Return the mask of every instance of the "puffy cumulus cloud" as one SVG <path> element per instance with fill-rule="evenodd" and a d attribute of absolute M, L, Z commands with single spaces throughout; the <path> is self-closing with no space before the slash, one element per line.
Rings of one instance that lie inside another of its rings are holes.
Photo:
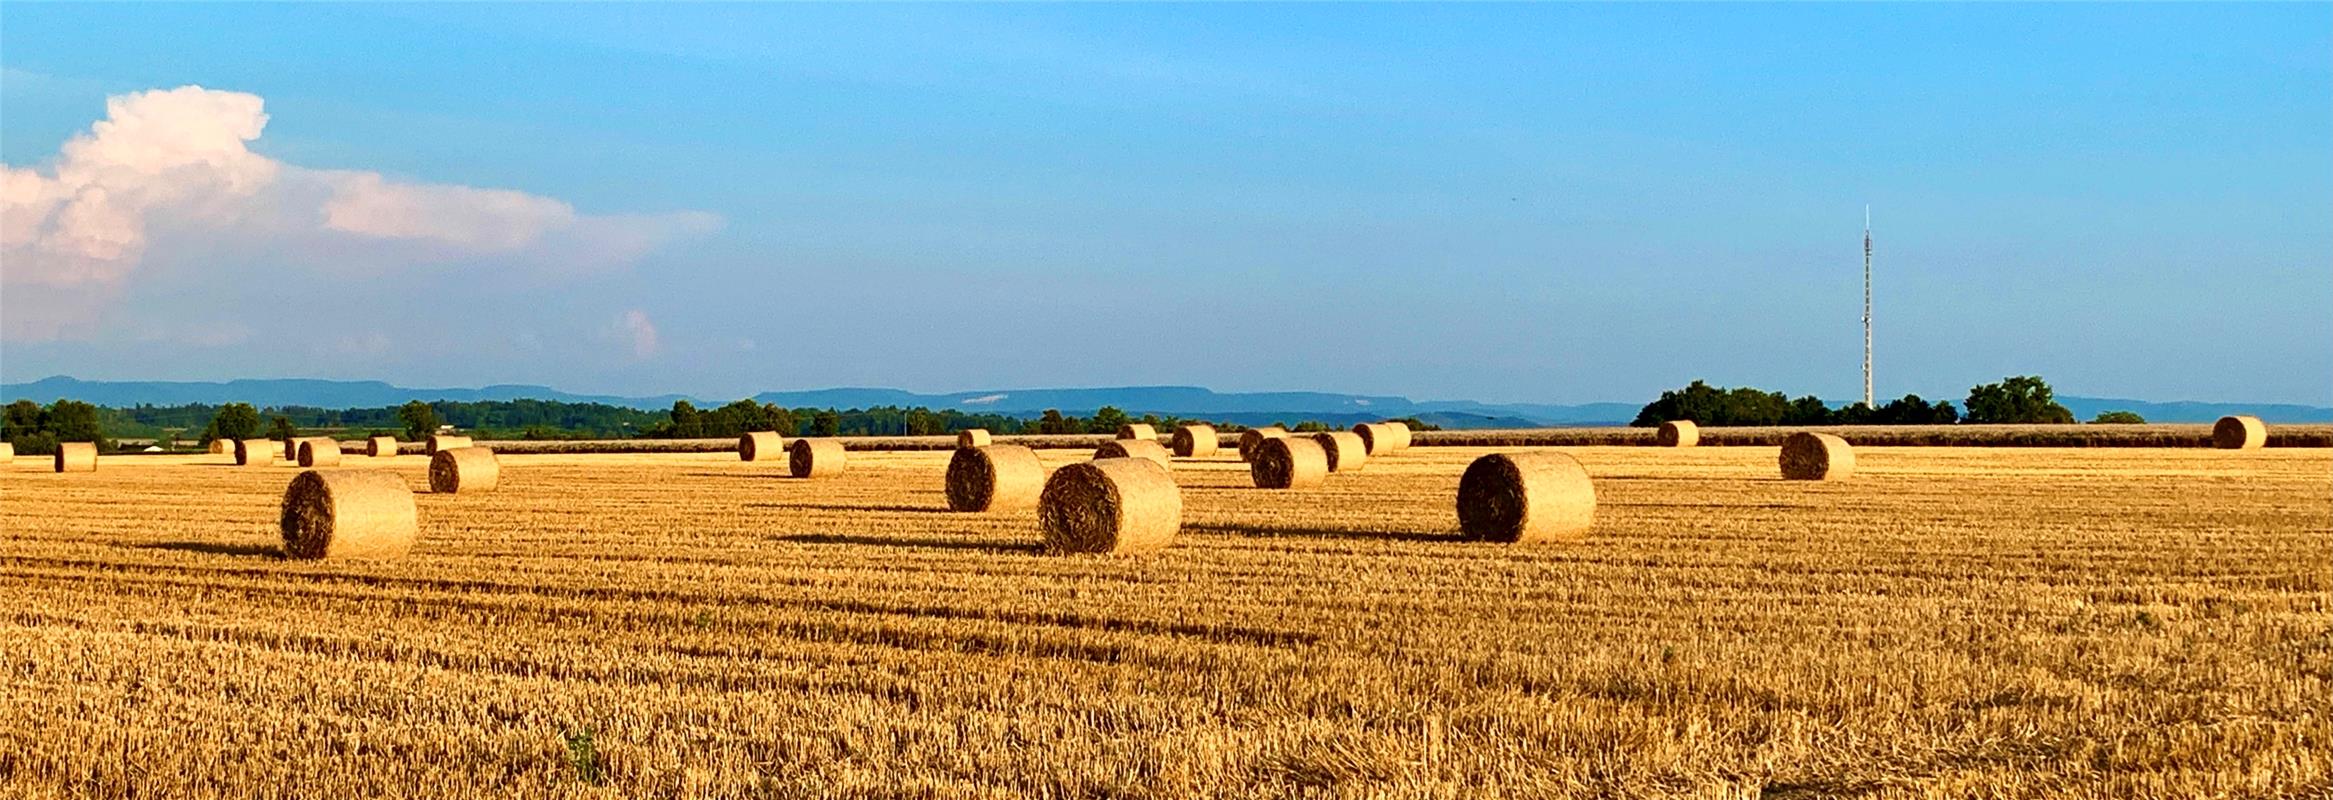
<path fill-rule="evenodd" d="M 104 118 L 65 144 L 47 169 L 0 165 L 0 338 L 15 341 L 92 338 L 102 333 L 104 320 L 126 283 L 172 255 L 183 255 L 171 269 L 203 269 L 260 258 L 308 270 L 394 269 L 427 265 L 531 269 L 554 275 L 621 268 L 672 241 L 716 231 L 723 221 L 708 213 L 589 215 L 560 200 L 514 190 L 400 181 L 373 172 L 311 169 L 276 161 L 249 149 L 269 122 L 260 96 L 187 86 L 110 97 Z"/>
<path fill-rule="evenodd" d="M 658 330 L 648 315 L 643 310 L 633 309 L 620 314 L 615 324 L 615 330 L 620 339 L 627 342 L 636 359 L 649 359 L 659 352 L 660 346 Z"/>

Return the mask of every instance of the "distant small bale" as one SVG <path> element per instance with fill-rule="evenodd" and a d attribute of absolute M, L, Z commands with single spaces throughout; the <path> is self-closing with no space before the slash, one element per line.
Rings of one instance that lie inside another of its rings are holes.
<path fill-rule="evenodd" d="M 269 439 L 242 439 L 235 442 L 235 463 L 240 466 L 249 467 L 261 467 L 274 464 L 276 443 Z"/>
<path fill-rule="evenodd" d="M 1407 447 L 1409 439 L 1407 426 L 1401 423 L 1387 422 L 1359 423 L 1352 428 L 1352 432 L 1362 440 L 1366 456 L 1375 457 L 1390 454 Z"/>
<path fill-rule="evenodd" d="M 1172 454 L 1178 457 L 1205 457 L 1214 455 L 1220 448 L 1219 434 L 1211 425 L 1195 423 L 1180 425 L 1172 435 L 1171 442 Z"/>
<path fill-rule="evenodd" d="M 952 455 L 946 476 L 946 494 L 951 510 L 962 512 L 989 512 L 1027 509 L 1036 506 L 1046 482 L 1046 471 L 1037 454 L 1028 447 L 1009 445 L 989 445 L 984 447 L 960 448 Z"/>
<path fill-rule="evenodd" d="M 1172 468 L 1171 455 L 1167 449 L 1153 438 L 1143 439 L 1118 439 L 1105 442 L 1096 450 L 1093 459 L 1097 460 L 1116 458 L 1136 458 L 1154 461 L 1163 467 Z"/>
<path fill-rule="evenodd" d="M 1045 545 L 1055 552 L 1126 554 L 1154 552 L 1169 545 L 1181 526 L 1182 501 L 1171 471 L 1152 460 L 1140 458 L 1112 458 L 1073 464 L 1055 471 L 1046 483 L 1039 501 L 1039 517 Z"/>
<path fill-rule="evenodd" d="M 280 525 L 286 557 L 302 559 L 393 558 L 405 555 L 417 538 L 417 516 L 413 494 L 403 478 L 392 472 L 373 470 L 309 470 L 293 478 L 285 493 L 281 508 Z"/>
<path fill-rule="evenodd" d="M 393 457 L 399 453 L 399 441 L 393 437 L 387 436 L 375 436 L 368 440 L 367 454 L 372 457 Z"/>
<path fill-rule="evenodd" d="M 1153 425 L 1138 423 L 1121 424 L 1116 434 L 1115 438 L 1120 440 L 1137 439 L 1153 441 L 1157 440 L 1157 433 Z"/>
<path fill-rule="evenodd" d="M 442 434 L 437 434 L 429 436 L 425 449 L 426 454 L 434 456 L 438 451 L 469 447 L 473 446 L 472 438 L 465 436 Z"/>
<path fill-rule="evenodd" d="M 739 439 L 738 452 L 741 460 L 748 462 L 768 460 L 774 460 L 786 451 L 784 439 L 779 433 L 772 431 L 745 432 Z"/>
<path fill-rule="evenodd" d="M 1686 420 L 1673 420 L 1664 422 L 1660 425 L 1655 438 L 1658 446 L 1667 447 L 1693 447 L 1697 445 L 1699 438 L 1698 426 L 1695 422 Z"/>
<path fill-rule="evenodd" d="M 1855 461 L 1852 448 L 1847 441 L 1837 435 L 1797 431 L 1785 438 L 1780 448 L 1779 465 L 1784 478 L 1794 480 L 1835 480 L 1849 477 L 1854 473 Z"/>
<path fill-rule="evenodd" d="M 1382 423 L 1393 445 L 1392 450 L 1398 452 L 1408 449 L 1412 446 L 1413 438 L 1411 428 L 1405 423 L 1397 421 L 1389 421 Z"/>
<path fill-rule="evenodd" d="M 2214 447 L 2233 450 L 2258 449 L 2264 447 L 2267 439 L 2267 427 L 2258 417 L 2246 415 L 2223 416 L 2215 423 L 2212 436 Z"/>
<path fill-rule="evenodd" d="M 1238 447 L 1242 460 L 1251 460 L 1256 447 L 1262 442 L 1267 439 L 1288 437 L 1288 432 L 1279 426 L 1267 426 L 1243 431 L 1238 440 Z"/>
<path fill-rule="evenodd" d="M 1253 457 L 1249 459 L 1252 480 L 1257 488 L 1272 489 L 1299 489 L 1315 487 L 1324 483 L 1329 470 L 1326 451 L 1318 442 L 1311 439 L 1288 437 L 1265 438 L 1255 449 Z"/>
<path fill-rule="evenodd" d="M 15 455 L 13 444 L 6 442 L 0 442 L 0 464 L 12 463 Z"/>
<path fill-rule="evenodd" d="M 327 438 L 312 438 L 299 441 L 296 462 L 300 467 L 323 467 L 340 465 L 343 453 L 338 441 Z"/>
<path fill-rule="evenodd" d="M 212 439 L 207 448 L 207 453 L 214 455 L 233 455 L 235 450 L 233 441 L 222 438 Z"/>
<path fill-rule="evenodd" d="M 820 478 L 841 474 L 845 468 L 846 449 L 841 441 L 829 438 L 805 438 L 794 440 L 789 446 L 789 472 L 793 478 Z"/>
<path fill-rule="evenodd" d="M 445 494 L 490 491 L 497 487 L 499 476 L 499 461 L 490 448 L 473 446 L 464 448 L 442 449 L 432 455 L 428 474 L 432 493 Z"/>
<path fill-rule="evenodd" d="M 990 446 L 992 442 L 991 433 L 985 429 L 969 429 L 957 433 L 957 448 L 962 449 L 978 448 Z"/>
<path fill-rule="evenodd" d="M 1348 431 L 1315 432 L 1311 438 L 1325 451 L 1329 472 L 1347 472 L 1360 470 L 1366 462 L 1368 455 L 1367 446 L 1359 435 Z"/>
<path fill-rule="evenodd" d="M 56 473 L 79 472 L 93 472 L 97 469 L 98 453 L 96 444 L 89 442 L 61 442 L 53 458 L 53 468 Z M 10 459 L 14 458 L 11 447 Z"/>
<path fill-rule="evenodd" d="M 1582 465 L 1571 455 L 1550 451 L 1490 454 L 1475 460 L 1463 474 L 1456 502 L 1462 535 L 1473 540 L 1515 543 L 1583 540 L 1593 526 L 1596 502 L 1593 484 Z"/>

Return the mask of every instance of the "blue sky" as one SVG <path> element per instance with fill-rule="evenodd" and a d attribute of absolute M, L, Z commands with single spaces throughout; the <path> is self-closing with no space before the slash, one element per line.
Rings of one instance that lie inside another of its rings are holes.
<path fill-rule="evenodd" d="M 1503 401 L 1637 400 L 1697 378 L 1847 399 L 1859 393 L 1860 218 L 1871 203 L 1879 232 L 1878 391 L 1958 399 L 1972 383 L 2037 372 L 2071 395 L 2333 404 L 2333 5 L 1979 5 L 240 6 L 8 4 L 0 23 L 0 159 L 10 167 L 9 248 L 0 260 L 0 378 L 212 379 L 285 376 L 379 379 L 410 385 L 544 383 L 582 392 L 732 394 L 848 384 L 935 390 L 1176 383 L 1234 390 L 1312 389 Z"/>

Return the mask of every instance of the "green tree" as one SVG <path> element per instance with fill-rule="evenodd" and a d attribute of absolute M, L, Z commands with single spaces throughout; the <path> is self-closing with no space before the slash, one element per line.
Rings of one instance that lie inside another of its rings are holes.
<path fill-rule="evenodd" d="M 1132 421 L 1125 412 L 1113 406 L 1102 406 L 1087 423 L 1086 430 L 1091 433 L 1114 433 L 1122 426 Z"/>
<path fill-rule="evenodd" d="M 297 436 L 297 429 L 287 416 L 276 415 L 271 418 L 270 428 L 266 438 L 278 441 L 288 441 Z"/>
<path fill-rule="evenodd" d="M 417 400 L 411 400 L 399 408 L 395 417 L 403 425 L 407 441 L 422 441 L 437 431 L 441 424 L 435 410 L 430 404 Z"/>
<path fill-rule="evenodd" d="M 1965 420 L 1974 423 L 1999 424 L 2069 424 L 2075 422 L 2074 414 L 2054 400 L 2054 391 L 2038 376 L 2011 376 L 1998 383 L 1973 386 L 1965 403 Z"/>
<path fill-rule="evenodd" d="M 841 414 L 832 408 L 817 411 L 813 414 L 811 426 L 813 435 L 825 437 L 839 435 L 842 419 Z"/>
<path fill-rule="evenodd" d="M 1066 417 L 1057 409 L 1046 409 L 1041 415 L 1037 423 L 1038 432 L 1042 434 L 1057 435 L 1075 432 L 1081 427 L 1075 419 Z"/>
<path fill-rule="evenodd" d="M 218 439 L 235 440 L 254 438 L 260 429 L 260 417 L 257 409 L 247 403 L 229 403 L 219 407 L 209 422 L 199 440 L 203 445 Z"/>
<path fill-rule="evenodd" d="M 2099 413 L 2091 422 L 2095 424 L 2143 424 L 2147 421 L 2138 413 L 2125 410 L 2113 410 Z"/>

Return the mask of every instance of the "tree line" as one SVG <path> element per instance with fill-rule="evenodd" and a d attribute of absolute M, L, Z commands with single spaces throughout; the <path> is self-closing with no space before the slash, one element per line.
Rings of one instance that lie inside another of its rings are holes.
<path fill-rule="evenodd" d="M 1913 393 L 1874 408 L 1858 402 L 1835 410 L 1813 395 L 1792 399 L 1781 393 L 1746 387 L 1714 387 L 1698 379 L 1682 389 L 1663 392 L 1658 399 L 1644 406 L 1631 424 L 1642 428 L 1680 419 L 1707 426 L 1929 425 L 1965 423 L 1988 424 L 2070 424 L 2077 421 L 2071 411 L 2054 400 L 2054 391 L 2040 376 L 2011 376 L 1999 382 L 1972 387 L 1959 409 L 1950 401 L 1931 402 Z M 2127 410 L 2101 413 L 2093 423 L 2143 423 L 2141 416 Z"/>

